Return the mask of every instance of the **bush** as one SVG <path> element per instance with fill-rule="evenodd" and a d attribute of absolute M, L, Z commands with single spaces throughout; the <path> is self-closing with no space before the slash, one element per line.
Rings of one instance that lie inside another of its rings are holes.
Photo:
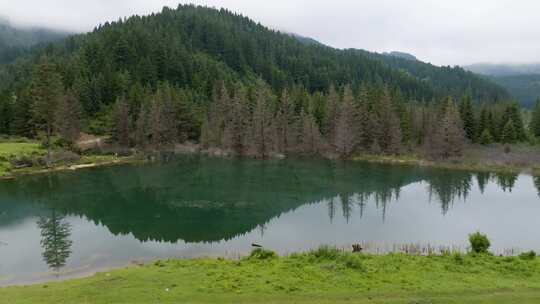
<path fill-rule="evenodd" d="M 320 247 L 316 250 L 310 252 L 311 255 L 319 259 L 335 260 L 342 253 L 339 249 L 325 245 Z"/>
<path fill-rule="evenodd" d="M 469 236 L 469 240 L 471 247 L 473 253 L 482 254 L 488 253 L 488 250 L 491 245 L 489 240 L 487 236 L 478 232 L 475 233 L 470 235 Z"/>
<path fill-rule="evenodd" d="M 249 259 L 264 260 L 274 259 L 278 257 L 278 255 L 273 251 L 261 248 L 257 248 L 252 251 L 249 257 Z"/>
<path fill-rule="evenodd" d="M 519 256 L 521 259 L 526 260 L 534 260 L 536 257 L 536 252 L 531 250 L 531 251 L 521 253 Z"/>

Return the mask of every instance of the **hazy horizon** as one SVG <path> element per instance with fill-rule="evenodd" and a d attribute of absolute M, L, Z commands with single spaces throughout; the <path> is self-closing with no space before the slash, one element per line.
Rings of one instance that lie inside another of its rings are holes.
<path fill-rule="evenodd" d="M 312 38 L 335 48 L 354 48 L 377 52 L 399 51 L 412 54 L 420 60 L 438 65 L 501 64 L 532 64 L 540 62 L 540 39 L 540 27 L 536 27 L 536 12 L 540 10 L 540 2 L 529 0 L 520 1 L 520 7 L 508 0 L 493 1 L 479 0 L 472 5 L 464 0 L 458 0 L 451 3 L 435 3 L 425 0 L 410 1 L 400 0 L 365 0 L 361 1 L 339 0 L 333 2 L 300 0 L 296 1 L 275 0 L 271 3 L 246 0 L 226 1 L 212 0 L 190 1 L 162 0 L 119 0 L 115 1 L 99 0 L 90 2 L 77 0 L 54 0 L 45 5 L 36 0 L 20 0 L 15 3 L 7 0 L 0 0 L 0 15 L 16 26 L 31 27 L 42 27 L 76 33 L 90 31 L 99 24 L 134 15 L 144 15 L 161 11 L 164 5 L 174 8 L 179 4 L 191 3 L 219 8 L 223 7 L 248 17 L 270 28 L 293 33 Z"/>

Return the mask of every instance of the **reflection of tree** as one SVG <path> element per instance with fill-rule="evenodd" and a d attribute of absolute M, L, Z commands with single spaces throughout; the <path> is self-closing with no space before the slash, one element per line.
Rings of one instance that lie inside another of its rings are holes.
<path fill-rule="evenodd" d="M 447 213 L 450 207 L 454 202 L 456 198 L 466 200 L 471 189 L 472 179 L 472 174 L 465 172 L 452 172 L 443 170 L 431 175 L 428 179 L 430 196 L 434 194 L 439 198 L 441 204 L 443 214 Z"/>
<path fill-rule="evenodd" d="M 500 173 L 496 174 L 496 180 L 498 185 L 502 188 L 504 192 L 509 191 L 507 192 L 512 192 L 513 187 L 515 186 L 515 182 L 517 181 L 518 176 L 517 174 L 503 173 Z"/>
<path fill-rule="evenodd" d="M 539 197 L 540 195 L 540 176 L 534 176 L 533 179 L 534 184 L 538 192 Z"/>
<path fill-rule="evenodd" d="M 488 172 L 480 172 L 476 174 L 476 176 L 480 192 L 483 194 L 485 190 L 486 185 L 487 185 L 491 178 L 491 174 Z"/>
<path fill-rule="evenodd" d="M 71 249 L 72 241 L 69 239 L 71 234 L 71 228 L 70 224 L 64 221 L 64 217 L 57 214 L 55 210 L 53 210 L 51 216 L 47 217 L 40 217 L 37 223 L 41 231 L 41 245 L 43 249 L 42 255 L 44 260 L 50 267 L 56 271 L 65 266 L 67 260 L 71 253 Z"/>

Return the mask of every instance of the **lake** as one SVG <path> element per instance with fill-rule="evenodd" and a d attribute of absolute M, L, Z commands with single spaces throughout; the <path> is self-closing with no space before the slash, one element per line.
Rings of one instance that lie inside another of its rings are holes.
<path fill-rule="evenodd" d="M 139 261 L 168 258 L 186 258 L 206 256 L 234 257 L 249 253 L 253 242 L 284 254 L 311 249 L 324 244 L 350 248 L 354 243 L 370 244 L 375 248 L 394 248 L 396 244 L 416 244 L 436 246 L 450 245 L 466 250 L 468 234 L 480 230 L 491 238 L 494 252 L 507 252 L 511 250 L 540 250 L 540 240 L 534 232 L 540 230 L 540 201 L 538 190 L 540 179 L 524 175 L 477 173 L 436 169 L 321 160 L 226 160 L 194 156 L 141 165 L 127 165 L 22 177 L 17 179 L 0 181 L 0 285 L 30 283 L 74 277 Z"/>

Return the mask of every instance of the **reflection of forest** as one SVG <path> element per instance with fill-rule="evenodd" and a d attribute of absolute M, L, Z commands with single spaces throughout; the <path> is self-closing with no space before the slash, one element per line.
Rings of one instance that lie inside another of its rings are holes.
<path fill-rule="evenodd" d="M 480 191 L 484 191 L 487 183 L 493 179 L 504 191 L 511 191 L 517 175 L 496 175 L 485 173 L 474 174 L 457 171 L 413 168 L 315 160 L 260 161 L 250 160 L 225 160 L 194 157 L 180 159 L 167 163 L 109 168 L 51 175 L 51 192 L 41 176 L 34 176 L 0 183 L 0 207 L 8 211 L 4 214 L 17 216 L 21 207 L 27 209 L 18 216 L 28 216 L 30 212 L 43 214 L 45 209 L 53 209 L 62 214 L 83 216 L 98 224 L 104 224 L 114 235 L 131 233 L 140 240 L 207 242 L 233 238 L 263 225 L 273 218 L 305 204 L 323 201 L 328 202 L 330 218 L 335 216 L 335 208 L 338 204 L 345 218 L 349 218 L 353 206 L 359 206 L 361 214 L 368 200 L 374 201 L 384 217 L 387 203 L 399 196 L 401 187 L 424 180 L 428 185 L 429 194 L 441 204 L 442 213 L 447 213 L 456 199 L 466 199 L 476 176 Z M 540 186 L 540 180 L 535 178 L 535 185 Z M 0 213 L 0 226 L 4 221 Z"/>

